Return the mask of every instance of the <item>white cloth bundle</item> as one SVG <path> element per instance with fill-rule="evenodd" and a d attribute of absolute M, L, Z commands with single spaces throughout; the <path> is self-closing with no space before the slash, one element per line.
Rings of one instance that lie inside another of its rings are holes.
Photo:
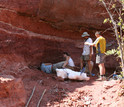
<path fill-rule="evenodd" d="M 87 77 L 86 73 L 83 73 L 71 70 L 72 69 L 68 69 L 64 68 L 66 69 L 56 69 L 57 77 L 60 77 L 64 79 L 69 78 L 69 79 L 78 80 L 89 80 L 90 78 L 91 77 Z"/>

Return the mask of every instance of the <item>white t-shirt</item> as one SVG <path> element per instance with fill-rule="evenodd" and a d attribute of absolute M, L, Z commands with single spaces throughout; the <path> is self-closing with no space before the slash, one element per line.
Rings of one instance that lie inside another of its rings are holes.
<path fill-rule="evenodd" d="M 69 58 L 68 62 L 68 66 L 70 66 L 74 67 L 75 65 L 74 64 L 74 60 L 73 62 L 72 58 Z"/>
<path fill-rule="evenodd" d="M 89 55 L 90 53 L 90 45 L 85 45 L 84 43 L 83 51 L 82 55 Z M 87 42 L 90 43 L 94 43 L 93 42 L 91 38 L 89 38 L 83 43 Z M 92 48 L 92 55 L 93 53 L 93 46 Z"/>

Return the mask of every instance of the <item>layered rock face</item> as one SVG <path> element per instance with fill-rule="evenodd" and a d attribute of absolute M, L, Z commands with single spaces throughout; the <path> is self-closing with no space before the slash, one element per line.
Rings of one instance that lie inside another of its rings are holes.
<path fill-rule="evenodd" d="M 16 0 L 0 0 L 0 47 L 1 59 L 6 53 L 6 57 L 8 54 L 9 56 L 15 54 L 22 57 L 26 64 L 31 66 L 38 65 L 38 66 L 43 62 L 48 62 L 55 63 L 59 61 L 64 60 L 62 54 L 65 50 L 66 51 L 70 54 L 77 66 L 78 64 L 79 66 L 79 62 L 82 51 L 82 49 L 78 49 L 76 46 L 77 43 L 82 42 L 83 38 L 80 42 L 82 32 L 87 31 L 88 31 L 93 39 L 95 39 L 93 31 L 95 29 L 104 29 L 103 21 L 104 19 L 101 14 L 101 12 L 105 11 L 103 7 L 99 5 L 98 0 L 58 0 L 22 0 L 24 1 Z M 57 29 L 62 29 L 60 30 Z M 106 37 L 108 36 L 107 34 Z M 95 62 L 95 57 L 94 60 Z"/>
<path fill-rule="evenodd" d="M 103 7 L 99 4 L 99 0 L 59 0 L 22 0 L 24 1 L 16 0 L 2 0 L 0 1 L 0 5 L 1 9 L 4 9 L 9 10 L 9 13 L 11 13 L 14 15 L 14 13 L 18 13 L 16 14 L 24 16 L 31 18 L 37 18 L 37 20 L 48 23 L 53 27 L 59 29 L 63 29 L 75 31 L 82 31 L 82 29 L 103 29 L 105 28 L 103 24 L 104 17 L 100 14 L 104 11 L 104 7 Z M 9 18 L 9 15 L 8 12 L 2 14 L 7 15 L 8 13 L 8 18 L 6 17 L 8 19 L 10 19 L 8 22 L 13 24 L 17 23 L 16 21 Z M 25 27 L 26 29 L 32 30 L 23 26 L 25 24 L 23 22 L 22 25 L 15 24 L 19 26 L 19 27 Z M 10 16 L 14 18 L 15 16 Z M 17 21 L 22 21 L 20 19 Z M 3 19 L 1 18 L 1 20 L 5 20 Z M 4 16 L 3 17 L 5 18 Z M 14 21 L 16 22 L 13 22 Z"/>
<path fill-rule="evenodd" d="M 4 59 L 5 60 L 4 62 L 5 66 L 9 66 L 7 67 L 13 66 L 12 63 L 24 62 L 25 63 L 21 63 L 21 66 L 28 64 L 27 65 L 35 66 L 33 65 L 39 65 L 39 67 L 42 62 L 48 62 L 55 63 L 66 59 L 63 58 L 63 52 L 65 51 L 69 52 L 73 59 L 74 59 L 75 63 L 78 62 L 79 62 L 79 57 L 81 53 L 82 49 L 78 49 L 76 46 L 77 41 L 69 39 L 66 39 L 59 37 L 47 35 L 38 34 L 21 29 L 13 26 L 9 24 L 0 22 L 1 27 L 0 30 L 1 33 L 0 38 L 1 44 L 0 56 L 2 60 L 1 61 L 2 63 Z M 8 65 L 7 61 L 9 62 L 13 62 L 10 64 Z M 17 68 L 17 64 L 15 64 L 16 69 Z M 15 59 L 15 60 L 12 59 L 16 58 Z M 73 50 L 72 48 L 73 46 Z"/>
<path fill-rule="evenodd" d="M 82 54 L 82 49 L 77 48 L 77 44 L 81 42 L 83 45 L 83 40 L 80 35 L 85 31 L 89 31 L 88 32 L 95 41 L 94 30 L 101 30 L 106 29 L 107 25 L 103 25 L 104 18 L 101 14 L 105 9 L 99 5 L 98 0 L 0 0 L 0 75 L 2 75 L 0 81 L 0 88 L 1 92 L 0 97 L 0 107 L 19 107 L 23 106 L 26 102 L 26 96 L 25 91 L 22 80 L 17 78 L 26 78 L 27 73 L 31 70 L 30 67 L 38 67 L 43 62 L 47 62 L 54 63 L 65 60 L 62 53 L 66 51 L 70 54 L 75 63 L 75 65 L 79 67 L 81 52 Z M 106 68 L 107 67 L 115 68 L 118 64 L 115 59 L 109 60 L 112 58 L 108 57 L 106 64 Z M 109 34 L 105 35 L 107 43 L 112 41 L 115 39 L 109 37 Z M 109 49 L 117 47 L 114 45 L 113 47 L 109 47 Z M 94 54 L 93 59 L 95 63 L 95 56 Z M 9 76 L 3 76 L 6 75 L 12 75 L 15 77 Z"/>

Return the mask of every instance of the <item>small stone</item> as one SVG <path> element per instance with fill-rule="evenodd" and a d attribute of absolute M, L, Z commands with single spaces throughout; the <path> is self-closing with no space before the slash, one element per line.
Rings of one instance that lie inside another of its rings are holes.
<path fill-rule="evenodd" d="M 68 102 L 69 107 L 70 106 L 72 105 L 72 101 L 70 99 Z"/>
<path fill-rule="evenodd" d="M 48 102 L 47 105 L 48 106 L 52 105 Z"/>
<path fill-rule="evenodd" d="M 77 102 L 77 98 L 73 97 L 72 98 L 71 100 Z"/>
<path fill-rule="evenodd" d="M 88 101 L 84 103 L 86 105 L 90 105 L 91 103 L 92 102 Z"/>
<path fill-rule="evenodd" d="M 101 98 L 104 100 L 106 100 L 106 98 L 104 97 Z"/>

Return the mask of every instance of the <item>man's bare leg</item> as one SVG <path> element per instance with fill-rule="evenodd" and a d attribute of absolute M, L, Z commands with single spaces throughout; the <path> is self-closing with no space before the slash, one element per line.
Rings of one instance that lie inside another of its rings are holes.
<path fill-rule="evenodd" d="M 100 63 L 102 64 L 99 64 L 100 75 L 105 75 L 105 70 L 104 63 Z"/>
<path fill-rule="evenodd" d="M 91 64 L 89 60 L 88 62 L 88 70 L 90 74 L 91 72 Z"/>
<path fill-rule="evenodd" d="M 92 61 L 88 61 L 88 68 L 90 75 L 94 76 L 96 75 L 92 73 L 92 71 L 94 63 Z"/>
<path fill-rule="evenodd" d="M 80 68 L 82 71 L 83 67 L 83 59 L 80 59 Z"/>
<path fill-rule="evenodd" d="M 105 74 L 105 68 L 104 63 L 102 63 L 97 66 L 99 66 L 100 74 L 100 78 L 96 80 L 105 80 L 105 76 L 104 78 Z"/>

